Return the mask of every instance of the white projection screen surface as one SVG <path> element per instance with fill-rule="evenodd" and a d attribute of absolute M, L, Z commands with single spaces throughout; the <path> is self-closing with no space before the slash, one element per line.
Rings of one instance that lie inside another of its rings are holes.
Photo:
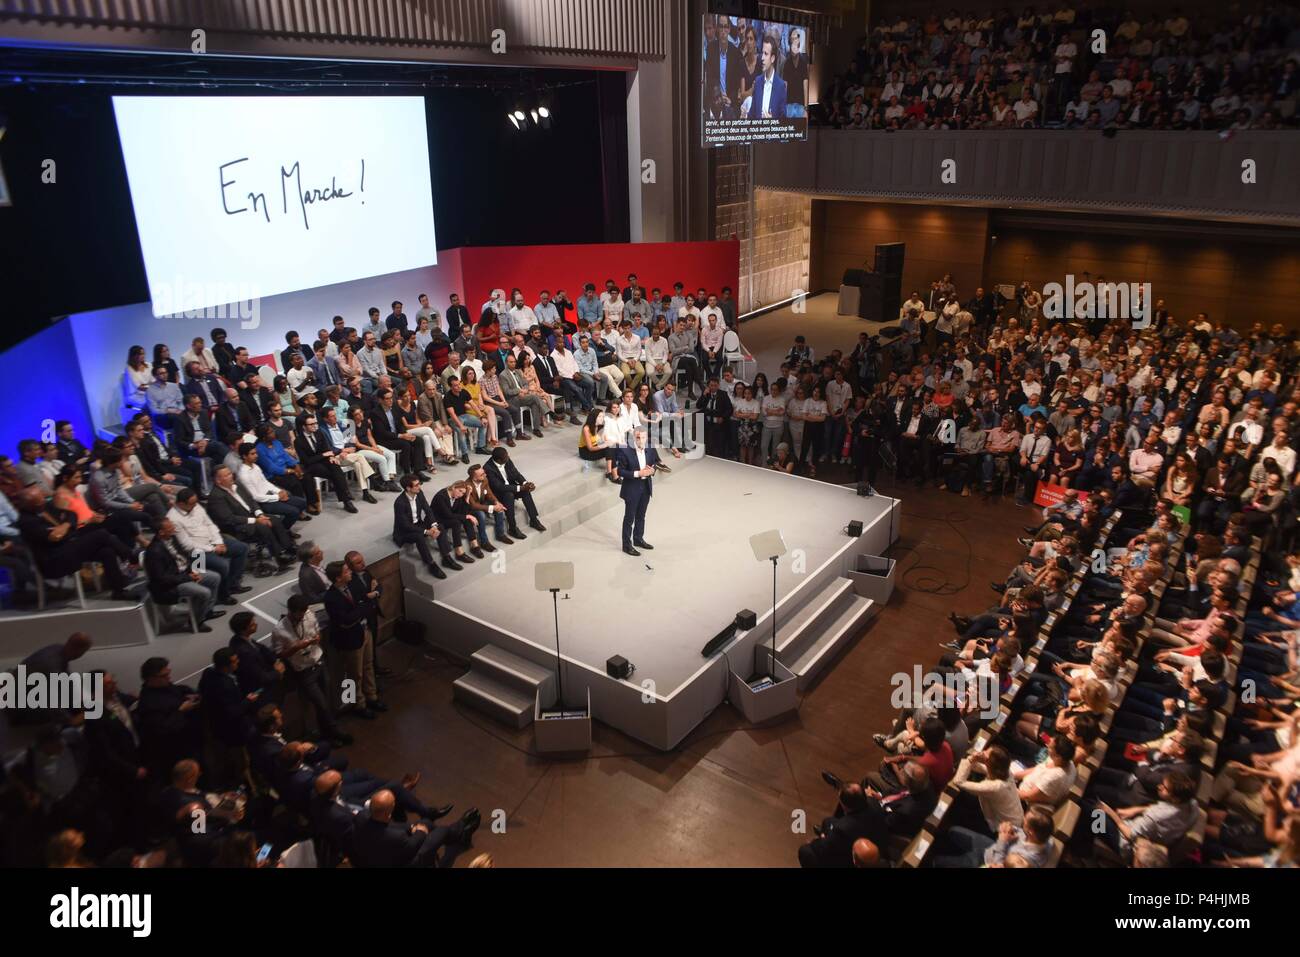
<path fill-rule="evenodd" d="M 417 97 L 116 97 L 112 98 L 155 317 L 166 316 L 437 264 L 424 100 Z"/>

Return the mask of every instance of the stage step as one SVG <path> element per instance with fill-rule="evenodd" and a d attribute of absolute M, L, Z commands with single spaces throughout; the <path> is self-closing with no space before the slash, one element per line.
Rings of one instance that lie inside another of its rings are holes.
<path fill-rule="evenodd" d="M 841 577 L 834 581 L 800 608 L 791 619 L 778 627 L 777 639 L 778 659 L 798 677 L 801 689 L 811 682 L 818 672 L 832 660 L 836 651 L 855 634 L 870 615 L 875 603 L 856 594 L 851 579 Z"/>
<path fill-rule="evenodd" d="M 472 670 L 454 681 L 453 688 L 454 697 L 504 723 L 519 729 L 527 727 L 533 720 L 535 702 L 533 697 L 518 689 L 481 673 Z"/>
<path fill-rule="evenodd" d="M 555 700 L 555 673 L 549 669 L 506 651 L 494 645 L 485 645 L 471 656 L 471 670 L 527 695 L 532 700 L 540 690 L 543 707 L 549 707 Z"/>

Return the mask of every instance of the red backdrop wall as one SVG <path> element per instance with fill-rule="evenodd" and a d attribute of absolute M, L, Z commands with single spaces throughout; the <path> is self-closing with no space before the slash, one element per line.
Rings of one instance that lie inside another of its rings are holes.
<path fill-rule="evenodd" d="M 739 243 L 735 240 L 714 242 L 462 248 L 458 251 L 464 292 L 463 299 L 474 317 L 493 289 L 520 287 L 529 306 L 536 303 L 540 291 L 565 289 L 571 301 L 578 299 L 586 282 L 592 282 L 603 292 L 605 280 L 613 278 L 622 290 L 628 274 L 634 272 L 647 295 L 657 286 L 669 295 L 675 282 L 681 281 L 690 294 L 703 287 L 714 293 L 729 285 L 735 293 L 739 284 Z"/>

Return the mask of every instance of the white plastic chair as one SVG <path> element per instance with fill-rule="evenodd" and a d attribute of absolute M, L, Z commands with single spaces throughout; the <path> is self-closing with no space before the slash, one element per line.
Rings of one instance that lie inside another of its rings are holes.
<path fill-rule="evenodd" d="M 738 366 L 737 375 L 743 381 L 751 381 L 746 374 L 748 364 L 753 360 L 746 353 L 738 335 L 734 330 L 727 330 L 723 339 L 723 353 L 724 363 L 726 367 Z"/>

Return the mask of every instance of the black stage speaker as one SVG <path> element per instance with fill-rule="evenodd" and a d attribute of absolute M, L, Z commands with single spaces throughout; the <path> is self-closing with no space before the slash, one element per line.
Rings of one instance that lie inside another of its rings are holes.
<path fill-rule="evenodd" d="M 897 313 L 897 308 L 893 314 L 885 312 L 885 292 L 887 283 L 891 282 L 892 278 L 876 272 L 864 272 L 861 287 L 861 298 L 858 317 L 871 321 L 882 322 L 892 321 Z"/>
<path fill-rule="evenodd" d="M 739 612 L 736 617 L 735 622 L 737 628 L 747 631 L 753 629 L 756 625 L 757 617 L 755 612 L 751 610 L 746 609 Z"/>
<path fill-rule="evenodd" d="M 904 268 L 905 250 L 905 243 L 892 243 L 876 245 L 875 272 L 885 277 L 881 292 L 880 309 L 885 321 L 893 321 L 898 316 L 901 305 L 901 280 Z"/>
<path fill-rule="evenodd" d="M 891 275 L 885 277 L 880 299 L 880 310 L 883 317 L 881 321 L 892 322 L 898 317 L 901 309 L 901 276 Z"/>
<path fill-rule="evenodd" d="M 631 664 L 623 657 L 618 654 L 609 658 L 606 665 L 607 674 L 613 678 L 622 680 L 628 678 L 632 674 L 633 668 Z"/>
<path fill-rule="evenodd" d="M 863 522 L 855 520 L 849 523 L 846 530 L 848 535 L 855 538 L 861 537 L 864 527 Z"/>
<path fill-rule="evenodd" d="M 890 244 L 878 244 L 875 248 L 875 272 L 902 277 L 905 257 L 905 243 L 892 243 Z"/>

